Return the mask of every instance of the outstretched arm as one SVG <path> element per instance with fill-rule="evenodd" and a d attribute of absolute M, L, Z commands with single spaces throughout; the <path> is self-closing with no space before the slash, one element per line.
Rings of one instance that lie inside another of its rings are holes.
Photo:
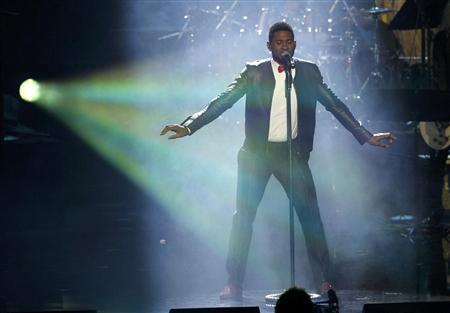
<path fill-rule="evenodd" d="M 355 118 L 348 108 L 328 87 L 323 81 L 318 68 L 316 66 L 316 72 L 318 76 L 319 82 L 317 90 L 318 99 L 326 108 L 329 111 L 340 121 L 342 125 L 352 133 L 361 144 L 367 143 L 373 146 L 388 148 L 390 144 L 396 140 L 395 136 L 389 132 L 373 134 L 363 127 Z"/>
<path fill-rule="evenodd" d="M 159 135 L 163 135 L 170 131 L 176 133 L 167 139 L 175 139 L 190 135 L 205 125 L 209 123 L 221 115 L 224 111 L 228 109 L 246 93 L 247 87 L 247 66 L 234 81 L 229 85 L 227 89 L 215 98 L 202 110 L 190 116 L 180 124 L 176 124 L 166 125 Z"/>

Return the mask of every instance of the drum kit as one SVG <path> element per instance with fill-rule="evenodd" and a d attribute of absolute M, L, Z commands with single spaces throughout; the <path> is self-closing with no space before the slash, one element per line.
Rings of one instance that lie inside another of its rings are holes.
<path fill-rule="evenodd" d="M 319 65 L 328 84 L 340 94 L 354 94 L 358 95 L 368 88 L 386 87 L 386 83 L 392 83 L 392 77 L 399 74 L 392 74 L 393 68 L 390 63 L 400 60 L 396 44 L 385 44 L 396 40 L 394 35 L 386 30 L 387 26 L 380 21 L 381 16 L 395 12 L 391 9 L 379 6 L 374 6 L 367 9 L 358 9 L 353 6 L 349 6 L 346 0 L 337 0 L 330 6 L 323 2 L 313 3 L 299 2 L 283 8 L 287 13 L 280 12 L 280 5 L 268 4 L 259 8 L 254 6 L 249 6 L 236 0 L 225 7 L 209 3 L 205 5 L 189 9 L 184 16 L 184 22 L 181 30 L 159 37 L 158 40 L 186 39 L 193 45 L 198 33 L 216 31 L 218 41 L 222 42 L 226 39 L 245 40 L 250 36 L 265 36 L 271 23 L 278 21 L 285 21 L 293 27 L 297 42 L 297 56 L 314 62 Z M 346 79 L 342 79 L 344 73 Z M 245 47 L 245 43 L 240 45 Z"/>

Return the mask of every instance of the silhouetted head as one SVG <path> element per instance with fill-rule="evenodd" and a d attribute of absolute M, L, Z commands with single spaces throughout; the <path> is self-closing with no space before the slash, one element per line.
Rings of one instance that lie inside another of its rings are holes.
<path fill-rule="evenodd" d="M 280 297 L 277 302 L 275 308 L 275 313 L 314 313 L 314 306 L 308 293 L 304 289 L 293 287 L 284 292 Z"/>

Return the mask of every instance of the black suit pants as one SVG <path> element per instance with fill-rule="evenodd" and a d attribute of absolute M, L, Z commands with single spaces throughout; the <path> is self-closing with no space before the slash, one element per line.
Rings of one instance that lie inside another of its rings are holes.
<path fill-rule="evenodd" d="M 256 214 L 257 208 L 260 203 L 270 176 L 274 175 L 288 194 L 289 186 L 289 164 L 287 143 L 268 143 L 265 151 L 251 151 L 242 147 L 238 155 L 237 209 L 233 216 L 227 261 L 227 269 L 229 276 L 229 284 L 237 289 L 242 287 L 252 234 L 253 224 Z M 329 255 L 324 231 L 319 211 L 314 183 L 308 163 L 309 154 L 304 156 L 293 148 L 293 204 L 303 230 L 307 250 L 314 280 L 317 286 L 328 279 Z M 278 208 L 286 213 L 283 208 Z"/>

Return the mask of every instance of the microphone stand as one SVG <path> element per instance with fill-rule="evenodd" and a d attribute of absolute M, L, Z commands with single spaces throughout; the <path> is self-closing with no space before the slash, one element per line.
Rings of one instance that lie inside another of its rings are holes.
<path fill-rule="evenodd" d="M 286 99 L 287 121 L 287 139 L 288 147 L 289 169 L 289 187 L 288 191 L 289 195 L 289 211 L 290 233 L 290 263 L 291 287 L 295 286 L 295 253 L 294 230 L 294 215 L 293 198 L 292 200 L 293 192 L 293 167 L 292 140 L 292 129 L 291 106 L 291 94 L 293 78 L 292 77 L 292 66 L 291 62 L 286 62 L 285 67 L 286 78 L 285 81 L 285 95 Z"/>
<path fill-rule="evenodd" d="M 294 226 L 293 186 L 293 164 L 292 141 L 292 129 L 291 106 L 291 93 L 293 80 L 292 73 L 292 69 L 294 65 L 293 61 L 289 56 L 289 59 L 285 58 L 283 63 L 286 75 L 285 82 L 285 94 L 287 115 L 286 113 L 287 121 L 287 135 L 289 166 L 289 184 L 288 188 L 289 208 L 290 236 L 290 270 L 291 287 L 295 287 L 295 249 Z M 335 293 L 332 289 L 328 291 L 329 301 L 320 301 L 314 304 L 317 312 L 339 313 L 338 301 Z M 270 294 L 265 296 L 265 302 L 269 305 L 275 305 L 281 294 Z M 323 306 L 328 304 L 328 307 Z"/>
<path fill-rule="evenodd" d="M 282 64 L 284 67 L 286 76 L 285 81 L 285 91 L 287 119 L 287 134 L 289 171 L 288 193 L 289 205 L 290 240 L 290 281 L 291 287 L 295 287 L 295 253 L 294 230 L 294 210 L 292 197 L 293 193 L 293 165 L 292 142 L 292 130 L 291 107 L 291 94 L 293 78 L 292 77 L 292 70 L 293 64 L 290 56 L 283 56 L 283 60 Z M 270 305 L 274 305 L 279 298 L 281 293 L 277 294 L 270 294 L 265 296 L 265 302 Z"/>

